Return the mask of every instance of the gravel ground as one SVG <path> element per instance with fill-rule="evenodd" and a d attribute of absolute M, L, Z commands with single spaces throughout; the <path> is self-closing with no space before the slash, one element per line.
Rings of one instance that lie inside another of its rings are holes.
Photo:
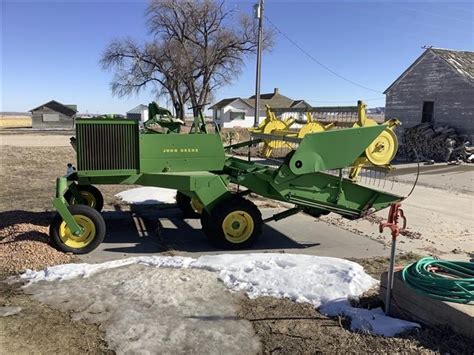
<path fill-rule="evenodd" d="M 43 269 L 48 266 L 73 262 L 76 258 L 72 255 L 68 255 L 61 252 L 52 247 L 49 243 L 48 224 L 52 216 L 50 213 L 34 213 L 15 211 L 17 212 L 10 212 L 0 213 L 0 276 L 4 276 L 21 272 L 27 269 Z"/>

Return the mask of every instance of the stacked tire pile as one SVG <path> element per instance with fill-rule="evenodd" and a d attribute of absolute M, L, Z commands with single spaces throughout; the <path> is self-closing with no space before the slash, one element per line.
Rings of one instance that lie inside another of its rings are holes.
<path fill-rule="evenodd" d="M 397 155 L 398 159 L 404 161 L 416 161 L 418 156 L 419 161 L 433 160 L 437 162 L 445 162 L 458 159 L 464 160 L 466 154 L 465 150 L 469 144 L 467 141 L 467 136 L 458 134 L 454 128 L 447 126 L 434 127 L 427 123 L 423 123 L 407 129 L 400 133 L 399 140 L 400 144 Z"/>

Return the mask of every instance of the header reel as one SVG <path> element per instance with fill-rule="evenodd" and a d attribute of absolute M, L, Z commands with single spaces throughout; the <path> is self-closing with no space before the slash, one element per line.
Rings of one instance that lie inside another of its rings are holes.
<path fill-rule="evenodd" d="M 301 140 L 305 135 L 343 128 L 352 128 L 369 127 L 382 125 L 387 126 L 350 166 L 349 179 L 356 181 L 363 168 L 377 167 L 390 170 L 390 163 L 395 156 L 398 148 L 398 141 L 394 130 L 400 123 L 397 119 L 392 119 L 380 124 L 366 115 L 366 105 L 360 100 L 357 106 L 344 107 L 308 108 L 296 108 L 283 109 L 266 107 L 266 118 L 258 127 L 249 129 L 253 137 L 262 139 L 261 155 L 266 158 L 282 157 L 282 150 L 285 156 L 296 149 Z M 299 121 L 294 118 L 294 113 L 305 114 L 305 120 Z M 341 145 L 333 150 L 345 149 Z M 313 114 L 321 117 L 315 120 Z M 276 117 L 278 112 L 281 117 Z"/>

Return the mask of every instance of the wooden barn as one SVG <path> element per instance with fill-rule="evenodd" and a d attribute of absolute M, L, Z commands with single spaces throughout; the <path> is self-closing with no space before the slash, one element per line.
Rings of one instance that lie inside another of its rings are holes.
<path fill-rule="evenodd" d="M 74 128 L 75 118 L 77 111 L 77 105 L 65 105 L 53 100 L 31 110 L 32 116 L 32 128 L 37 129 L 70 129 Z"/>
<path fill-rule="evenodd" d="M 398 118 L 406 128 L 425 122 L 429 123 L 436 127 L 445 125 L 453 127 L 460 133 L 474 136 L 474 52 L 450 50 L 434 48 L 427 48 L 422 55 L 397 78 L 386 90 L 386 118 Z"/>

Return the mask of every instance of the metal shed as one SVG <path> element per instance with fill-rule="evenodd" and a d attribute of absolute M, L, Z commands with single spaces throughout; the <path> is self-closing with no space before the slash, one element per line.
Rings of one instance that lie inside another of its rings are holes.
<path fill-rule="evenodd" d="M 77 111 L 77 105 L 65 105 L 53 100 L 48 102 L 31 110 L 32 116 L 32 128 L 37 129 L 74 129 L 75 118 Z"/>
<path fill-rule="evenodd" d="M 143 104 L 140 104 L 127 112 L 126 114 L 126 118 L 129 119 L 135 119 L 142 123 L 148 120 L 148 106 Z"/>
<path fill-rule="evenodd" d="M 458 132 L 474 136 L 474 52 L 451 50 L 435 48 L 427 48 L 422 55 L 399 76 L 385 91 L 386 97 L 386 118 L 398 118 L 406 128 L 425 122 L 436 126 L 446 125 L 455 128 Z"/>

